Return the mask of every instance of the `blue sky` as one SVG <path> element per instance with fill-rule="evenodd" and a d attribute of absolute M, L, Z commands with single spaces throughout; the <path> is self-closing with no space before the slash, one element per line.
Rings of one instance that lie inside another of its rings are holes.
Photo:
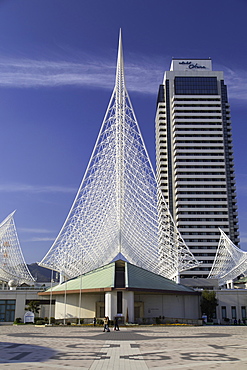
<path fill-rule="evenodd" d="M 28 263 L 40 261 L 51 246 L 65 219 L 75 196 L 89 159 L 109 101 L 114 84 L 119 28 L 122 27 L 125 63 L 126 84 L 151 160 L 155 164 L 154 120 L 158 87 L 162 83 L 164 71 L 169 70 L 171 57 L 212 58 L 214 70 L 224 70 L 231 108 L 241 244 L 243 249 L 247 251 L 247 168 L 246 164 L 247 110 L 247 48 L 246 44 L 247 26 L 246 20 L 247 4 L 246 0 L 209 0 L 205 1 L 163 0 L 0 0 L 0 156 L 0 222 L 16 208 L 15 221 L 24 257 Z"/>

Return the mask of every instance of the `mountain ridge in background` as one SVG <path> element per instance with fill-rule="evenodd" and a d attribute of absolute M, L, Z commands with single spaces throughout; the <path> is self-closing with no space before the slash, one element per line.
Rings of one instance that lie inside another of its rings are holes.
<path fill-rule="evenodd" d="M 36 282 L 50 282 L 51 280 L 52 274 L 52 270 L 40 266 L 36 263 L 30 263 L 32 264 L 27 264 L 28 267 L 30 272 L 32 275 L 36 280 Z M 55 271 L 53 271 L 53 279 L 54 281 L 58 281 L 59 277 L 59 273 Z"/>

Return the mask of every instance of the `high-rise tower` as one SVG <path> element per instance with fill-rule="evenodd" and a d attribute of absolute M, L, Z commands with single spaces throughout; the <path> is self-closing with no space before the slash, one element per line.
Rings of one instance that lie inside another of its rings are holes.
<path fill-rule="evenodd" d="M 160 87 L 158 96 L 156 122 L 156 136 L 157 170 L 158 182 L 177 226 L 186 243 L 195 256 L 202 264 L 192 270 L 183 273 L 184 277 L 207 277 L 212 266 L 220 236 L 219 226 L 227 234 L 234 244 L 238 246 L 239 240 L 233 159 L 230 111 L 227 95 L 227 89 L 224 83 L 223 72 L 212 70 L 212 63 L 210 59 L 203 60 L 185 59 L 172 59 L 170 71 L 165 72 L 163 83 Z"/>

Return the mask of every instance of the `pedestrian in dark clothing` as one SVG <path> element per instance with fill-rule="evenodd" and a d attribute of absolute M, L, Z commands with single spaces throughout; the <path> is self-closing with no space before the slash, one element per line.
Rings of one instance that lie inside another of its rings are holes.
<path fill-rule="evenodd" d="M 103 320 L 104 326 L 103 332 L 105 332 L 107 329 L 107 325 L 108 321 L 106 317 L 105 316 Z"/>
<path fill-rule="evenodd" d="M 96 318 L 94 316 L 93 321 L 93 325 L 96 326 Z"/>
<path fill-rule="evenodd" d="M 120 331 L 119 330 L 118 319 L 117 315 L 114 320 L 114 330 Z"/>

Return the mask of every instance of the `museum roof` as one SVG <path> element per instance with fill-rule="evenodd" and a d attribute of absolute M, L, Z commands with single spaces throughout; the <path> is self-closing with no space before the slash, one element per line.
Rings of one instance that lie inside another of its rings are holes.
<path fill-rule="evenodd" d="M 242 277 L 238 280 L 234 281 L 234 284 L 238 284 L 247 283 L 247 277 L 245 276 L 246 277 Z"/>
<path fill-rule="evenodd" d="M 151 272 L 142 268 L 121 260 L 119 260 L 109 264 L 62 283 L 47 290 L 38 294 L 43 295 L 50 295 L 51 290 L 52 288 L 52 294 L 62 294 L 66 290 L 67 293 L 78 293 L 81 289 L 82 293 L 91 292 L 99 292 L 110 291 L 116 289 L 120 289 L 148 292 L 161 292 L 185 294 L 196 294 L 193 289 L 177 283 L 164 277 Z"/>

